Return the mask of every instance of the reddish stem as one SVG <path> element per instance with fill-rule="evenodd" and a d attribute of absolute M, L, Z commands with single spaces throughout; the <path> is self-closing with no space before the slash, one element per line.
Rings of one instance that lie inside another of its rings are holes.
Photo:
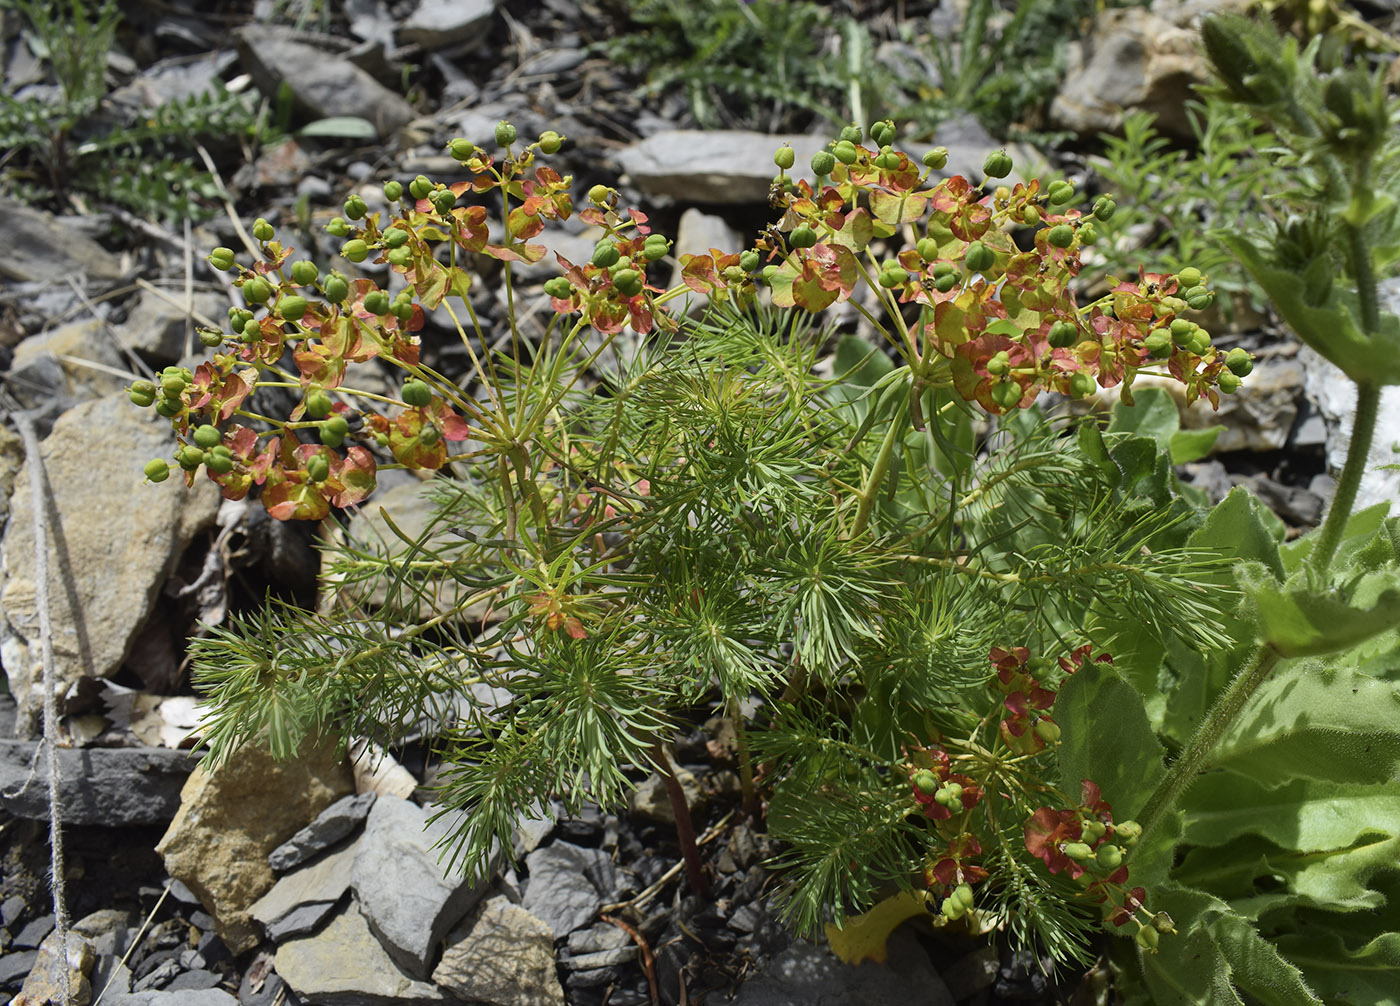
<path fill-rule="evenodd" d="M 710 886 L 704 874 L 690 812 L 683 789 L 662 745 L 658 742 L 653 750 L 655 762 L 669 798 L 676 824 L 678 841 L 683 857 L 690 886 L 695 893 L 707 898 L 711 896 Z"/>

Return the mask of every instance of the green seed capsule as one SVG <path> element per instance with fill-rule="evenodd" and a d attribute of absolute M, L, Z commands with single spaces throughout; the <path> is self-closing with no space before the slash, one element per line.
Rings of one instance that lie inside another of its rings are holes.
<path fill-rule="evenodd" d="M 561 149 L 564 138 L 557 132 L 550 130 L 541 133 L 538 142 L 541 152 L 547 155 L 552 155 L 556 153 Z"/>
<path fill-rule="evenodd" d="M 195 444 L 202 448 L 212 448 L 221 442 L 222 437 L 217 427 L 209 424 L 198 426 L 193 432 L 192 437 Z"/>
<path fill-rule="evenodd" d="M 424 382 L 412 379 L 404 384 L 401 393 L 401 398 L 405 403 L 414 408 L 420 408 L 425 407 L 431 403 L 433 396 L 431 388 Z"/>
<path fill-rule="evenodd" d="M 342 274 L 338 272 L 332 272 L 325 280 L 323 290 L 328 301 L 337 304 L 343 302 L 348 296 L 350 290 L 348 279 Z"/>
<path fill-rule="evenodd" d="M 499 146 L 507 148 L 517 141 L 518 133 L 516 127 L 507 121 L 503 120 L 498 122 L 494 130 L 494 139 Z"/>
<path fill-rule="evenodd" d="M 617 272 L 613 277 L 613 285 L 624 297 L 631 297 L 636 296 L 642 292 L 644 285 L 643 277 L 638 271 L 631 269 L 624 269 Z"/>
<path fill-rule="evenodd" d="M 844 140 L 837 143 L 833 149 L 833 154 L 837 160 L 844 164 L 849 165 L 855 162 L 858 156 L 858 152 L 855 144 Z"/>
<path fill-rule="evenodd" d="M 424 425 L 418 435 L 419 442 L 425 446 L 431 447 L 437 444 L 441 439 L 441 431 L 434 425 L 430 423 Z"/>
<path fill-rule="evenodd" d="M 939 257 L 939 245 L 934 239 L 926 237 L 919 240 L 916 244 L 916 250 L 920 258 L 925 262 L 931 262 Z"/>
<path fill-rule="evenodd" d="M 948 921 L 955 921 L 961 918 L 966 914 L 967 910 L 966 906 L 956 899 L 950 897 L 945 899 L 941 907 L 941 913 Z"/>
<path fill-rule="evenodd" d="M 655 261 L 665 256 L 669 251 L 669 243 L 665 238 L 658 235 L 651 235 L 645 242 L 642 255 L 648 261 Z"/>
<path fill-rule="evenodd" d="M 1110 220 L 1116 211 L 1116 204 L 1112 198 L 1106 195 L 1097 198 L 1093 205 L 1093 215 L 1102 221 L 1106 221 Z"/>
<path fill-rule="evenodd" d="M 229 473 L 233 468 L 235 463 L 231 456 L 211 453 L 206 455 L 204 462 L 207 469 L 214 474 L 221 475 Z"/>
<path fill-rule="evenodd" d="M 973 890 L 970 885 L 965 883 L 958 886 L 952 893 L 951 897 L 955 900 L 961 903 L 964 907 L 969 909 L 973 907 L 975 900 L 975 896 Z"/>
<path fill-rule="evenodd" d="M 1010 368 L 1009 354 L 1005 351 L 999 351 L 988 360 L 986 367 L 988 374 L 999 377 L 1004 375 L 1009 372 Z"/>
<path fill-rule="evenodd" d="M 383 193 L 386 200 L 391 203 L 397 202 L 402 198 L 403 190 L 402 183 L 392 180 L 385 183 L 383 187 Z"/>
<path fill-rule="evenodd" d="M 838 135 L 838 140 L 849 142 L 856 144 L 860 143 L 864 135 L 860 127 L 853 125 L 849 125 L 842 128 Z"/>
<path fill-rule="evenodd" d="M 600 184 L 596 184 L 588 190 L 588 197 L 591 202 L 600 206 L 604 204 L 608 201 L 611 191 L 607 186 Z"/>
<path fill-rule="evenodd" d="M 591 264 L 603 268 L 609 268 L 617 264 L 620 258 L 620 251 L 615 243 L 606 239 L 599 242 L 595 247 L 591 260 Z"/>
<path fill-rule="evenodd" d="M 364 199 L 358 195 L 352 195 L 346 199 L 344 206 L 345 216 L 352 220 L 358 220 L 363 218 L 369 210 Z"/>
<path fill-rule="evenodd" d="M 410 321 L 414 314 L 414 304 L 410 299 L 396 298 L 390 307 L 390 312 L 396 319 L 402 323 L 406 323 Z"/>
<path fill-rule="evenodd" d="M 476 155 L 476 145 L 465 138 L 455 138 L 449 142 L 448 149 L 452 157 L 458 161 L 466 162 Z"/>
<path fill-rule="evenodd" d="M 141 407 L 148 407 L 154 403 L 156 395 L 155 385 L 151 381 L 140 380 L 133 382 L 128 390 L 130 400 L 135 404 Z"/>
<path fill-rule="evenodd" d="M 1048 334 L 1048 342 L 1052 348 L 1067 348 L 1076 344 L 1078 340 L 1078 329 L 1074 324 L 1061 320 L 1053 323 Z"/>
<path fill-rule="evenodd" d="M 923 165 L 933 170 L 940 170 L 946 166 L 949 154 L 946 147 L 940 146 L 934 148 L 923 155 L 922 160 Z"/>
<path fill-rule="evenodd" d="M 207 258 L 211 267 L 222 272 L 231 268 L 235 262 L 235 254 L 232 249 L 220 246 L 214 249 Z"/>
<path fill-rule="evenodd" d="M 994 402 L 1004 410 L 1010 410 L 1017 407 L 1023 395 L 1020 385 L 1014 382 L 1006 382 L 995 385 L 992 389 L 992 397 Z"/>
<path fill-rule="evenodd" d="M 372 314 L 381 317 L 388 314 L 390 306 L 390 300 L 388 294 L 381 290 L 373 290 L 366 294 L 363 300 L 364 308 Z"/>
<path fill-rule="evenodd" d="M 811 167 L 815 175 L 819 176 L 825 176 L 830 174 L 836 164 L 836 160 L 833 154 L 829 151 L 819 151 L 812 156 Z"/>
<path fill-rule="evenodd" d="M 351 229 L 348 223 L 344 218 L 337 216 L 327 223 L 325 229 L 327 233 L 335 237 L 343 238 L 347 236 L 351 233 Z"/>
<path fill-rule="evenodd" d="M 196 469 L 204 462 L 205 454 L 203 450 L 197 447 L 188 445 L 176 451 L 176 461 L 184 471 L 192 471 Z"/>
<path fill-rule="evenodd" d="M 1227 353 L 1225 363 L 1229 371 L 1237 377 L 1244 378 L 1252 372 L 1254 364 L 1250 355 L 1246 350 L 1236 347 Z"/>
<path fill-rule="evenodd" d="M 184 377 L 177 373 L 167 373 L 162 378 L 160 383 L 161 393 L 168 398 L 177 398 L 181 396 L 187 386 L 187 382 Z"/>
<path fill-rule="evenodd" d="M 1023 210 L 1021 219 L 1024 224 L 1028 226 L 1036 226 L 1041 222 L 1042 216 L 1040 211 L 1035 205 L 1026 205 Z"/>
<path fill-rule="evenodd" d="M 280 299 L 277 306 L 278 313 L 285 321 L 292 322 L 299 321 L 306 313 L 308 305 L 306 299 L 297 295 L 288 295 Z"/>
<path fill-rule="evenodd" d="M 1135 937 L 1136 941 L 1141 947 L 1150 952 L 1154 952 L 1158 949 L 1160 938 L 1158 931 L 1154 928 L 1148 927 L 1144 927 L 1138 931 Z"/>
<path fill-rule="evenodd" d="M 1103 844 L 1096 851 L 1096 862 L 1100 868 L 1111 871 L 1116 869 L 1122 862 L 1123 856 L 1121 848 L 1113 844 Z"/>
<path fill-rule="evenodd" d="M 773 156 L 774 163 L 782 170 L 787 170 L 793 167 L 795 163 L 795 153 L 793 149 L 790 145 L 786 144 L 777 149 Z"/>
<path fill-rule="evenodd" d="M 319 420 L 329 415 L 333 407 L 332 397 L 323 389 L 316 389 L 309 393 L 306 400 L 306 411 L 311 418 Z"/>
<path fill-rule="evenodd" d="M 1052 246 L 1060 248 L 1068 248 L 1074 241 L 1074 229 L 1070 224 L 1060 223 L 1049 229 L 1047 240 Z"/>
<path fill-rule="evenodd" d="M 1078 371 L 1070 378 L 1069 389 L 1072 396 L 1078 399 L 1086 397 L 1094 392 L 1097 386 L 1093 377 L 1086 372 Z"/>
<path fill-rule="evenodd" d="M 311 481 L 319 483 L 324 481 L 329 475 L 330 467 L 328 459 L 324 455 L 318 454 L 308 459 L 306 466 L 306 472 Z"/>
<path fill-rule="evenodd" d="M 563 300 L 571 297 L 573 293 L 573 286 L 567 278 L 560 276 L 547 281 L 544 285 L 545 292 L 552 297 Z"/>
<path fill-rule="evenodd" d="M 987 177 L 996 178 L 1003 178 L 1010 174 L 1013 166 L 1012 158 L 1004 149 L 989 154 L 984 161 L 983 172 Z"/>
<path fill-rule="evenodd" d="M 812 248 L 817 242 L 817 236 L 814 229 L 805 224 L 794 229 L 788 236 L 788 242 L 791 247 L 798 249 Z"/>
<path fill-rule="evenodd" d="M 319 274 L 317 266 L 309 260 L 300 260 L 292 264 L 291 271 L 293 283 L 299 286 L 308 286 L 314 284 Z"/>
<path fill-rule="evenodd" d="M 979 241 L 974 241 L 968 247 L 964 256 L 964 261 L 967 269 L 973 272 L 981 272 L 991 268 L 995 261 L 995 253 Z"/>
<path fill-rule="evenodd" d="M 1089 845 L 1081 842 L 1070 842 L 1063 845 L 1061 850 L 1065 856 L 1072 860 L 1080 862 L 1086 861 L 1094 857 L 1094 852 Z"/>
<path fill-rule="evenodd" d="M 348 260 L 355 263 L 363 262 L 368 257 L 369 249 L 365 241 L 357 238 L 347 242 L 342 246 L 341 255 Z"/>
<path fill-rule="evenodd" d="M 426 199 L 433 190 L 434 187 L 432 181 L 425 175 L 419 174 L 410 182 L 409 189 L 410 195 L 416 200 Z"/>
<path fill-rule="evenodd" d="M 1174 341 L 1179 345 L 1184 345 L 1189 341 L 1197 326 L 1189 320 L 1181 318 L 1175 318 L 1170 325 L 1170 333 Z"/>
<path fill-rule="evenodd" d="M 457 196 L 449 189 L 444 188 L 436 192 L 429 198 L 437 214 L 443 216 L 449 215 L 456 204 Z"/>
<path fill-rule="evenodd" d="M 412 261 L 412 250 L 406 247 L 389 249 L 386 255 L 386 260 L 390 265 L 400 267 L 405 267 Z"/>
<path fill-rule="evenodd" d="M 908 271 L 897 265 L 881 269 L 877 279 L 881 286 L 888 289 L 903 285 L 908 282 L 909 276 Z"/>
<path fill-rule="evenodd" d="M 936 775 L 930 770 L 924 769 L 915 773 L 912 778 L 913 785 L 919 792 L 926 795 L 936 793 L 939 787 L 939 781 Z"/>
<path fill-rule="evenodd" d="M 1181 270 L 1177 275 L 1177 283 L 1179 289 L 1187 289 L 1198 286 L 1201 282 L 1202 276 L 1200 270 L 1194 267 L 1188 267 Z"/>
<path fill-rule="evenodd" d="M 761 255 L 755 250 L 747 250 L 740 254 L 739 262 L 740 268 L 746 272 L 752 272 L 761 266 Z"/>
<path fill-rule="evenodd" d="M 1227 370 L 1220 373 L 1217 380 L 1220 390 L 1227 394 L 1232 394 L 1238 390 L 1242 384 L 1241 379 Z"/>
<path fill-rule="evenodd" d="M 1075 193 L 1074 186 L 1070 183 L 1062 180 L 1051 183 L 1048 192 L 1048 200 L 1055 205 L 1061 205 L 1073 200 Z"/>
<path fill-rule="evenodd" d="M 1171 356 L 1173 345 L 1169 332 L 1159 329 L 1150 333 L 1144 340 L 1143 344 L 1145 349 L 1156 359 L 1165 359 Z"/>
<path fill-rule="evenodd" d="M 946 273 L 936 278 L 934 284 L 937 291 L 941 293 L 946 293 L 952 290 L 959 282 L 958 276 L 954 273 Z"/>
<path fill-rule="evenodd" d="M 164 459 L 157 458 L 147 462 L 143 470 L 146 477 L 149 481 L 156 483 L 163 482 L 168 478 L 170 470 L 168 462 Z"/>
<path fill-rule="evenodd" d="M 253 277 L 244 282 L 241 289 L 246 302 L 252 304 L 263 304 L 271 297 L 272 289 L 268 282 L 258 277 Z"/>
<path fill-rule="evenodd" d="M 164 418 L 174 419 L 183 413 L 184 409 L 183 403 L 178 399 L 166 398 L 162 398 L 155 403 L 155 412 Z"/>
<path fill-rule="evenodd" d="M 269 222 L 263 218 L 257 218 L 254 223 L 252 229 L 252 235 L 257 240 L 265 243 L 271 241 L 275 236 L 275 230 Z"/>

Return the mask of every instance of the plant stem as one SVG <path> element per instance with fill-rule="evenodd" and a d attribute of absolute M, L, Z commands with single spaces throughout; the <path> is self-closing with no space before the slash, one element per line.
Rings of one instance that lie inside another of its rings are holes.
<path fill-rule="evenodd" d="M 1280 652 L 1267 642 L 1259 647 L 1252 665 L 1242 670 L 1219 697 L 1178 758 L 1173 762 L 1137 817 L 1144 831 L 1139 843 L 1145 846 L 1147 837 L 1166 815 L 1172 811 L 1181 797 L 1196 779 L 1224 734 L 1234 723 L 1240 712 L 1281 658 Z"/>
<path fill-rule="evenodd" d="M 1345 463 L 1340 475 L 1336 491 L 1315 547 L 1309 560 L 1311 568 L 1319 577 L 1327 571 L 1339 545 L 1353 508 L 1369 455 L 1378 415 L 1381 392 L 1381 386 L 1357 383 L 1357 402 L 1351 438 Z"/>
<path fill-rule="evenodd" d="M 731 697 L 729 703 L 729 715 L 734 727 L 735 733 L 736 754 L 738 759 L 742 798 L 742 808 L 745 814 L 753 817 L 757 811 L 757 802 L 752 761 L 743 720 L 743 715 L 738 698 Z"/>
<path fill-rule="evenodd" d="M 693 824 L 684 792 L 671 761 L 661 743 L 657 742 L 653 749 L 653 758 L 668 795 L 675 819 L 679 844 L 685 864 L 688 879 L 693 892 L 708 899 L 711 893 L 708 881 L 704 875 Z"/>
<path fill-rule="evenodd" d="M 865 529 L 876 499 L 879 494 L 893 457 L 894 444 L 902 429 L 902 425 L 896 417 L 891 422 L 865 485 L 861 492 L 859 505 L 849 537 L 853 539 L 862 534 Z"/>

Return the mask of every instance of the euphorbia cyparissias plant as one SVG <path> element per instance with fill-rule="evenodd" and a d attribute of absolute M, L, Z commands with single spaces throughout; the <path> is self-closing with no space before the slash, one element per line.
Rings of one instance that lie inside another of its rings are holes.
<path fill-rule="evenodd" d="M 889 517 L 887 497 L 928 437 L 932 458 L 974 405 L 1012 430 L 1050 392 L 1076 400 L 1115 387 L 1127 403 L 1142 371 L 1175 378 L 1188 402 L 1237 390 L 1249 356 L 1220 351 L 1190 315 L 1213 297 L 1198 270 L 1142 275 L 1081 306 L 1073 285 L 1082 252 L 1115 209 L 1107 196 L 1082 214 L 1069 183 L 984 184 L 935 174 L 948 157 L 940 147 L 916 160 L 892 147 L 896 129 L 886 120 L 865 133 L 853 126 L 811 161 L 812 178 L 793 178 L 794 151 L 780 147 L 770 199 L 777 218 L 749 247 L 680 255 L 681 284 L 666 290 L 653 283 L 671 244 L 609 186 L 593 186 L 579 215 L 599 236 L 585 263 L 556 256 L 560 272 L 543 285 L 553 317 L 540 340 L 521 335 L 511 267 L 546 255 L 534 238 L 574 213 L 572 181 L 540 162 L 564 141 L 551 132 L 526 145 L 507 123 L 496 130 L 497 156 L 462 138 L 448 145 L 469 177 L 444 183 L 423 176 L 384 185 L 387 213 L 354 196 L 328 228 L 351 263 L 376 262 L 397 276 L 390 289 L 297 259 L 264 219 L 253 226 L 259 257 L 244 268 L 230 249 L 215 249 L 209 265 L 233 271 L 247 306 L 230 312 L 231 333 L 205 333 L 217 350 L 209 362 L 131 387 L 132 401 L 169 417 L 181 443 L 173 459 L 192 484 L 201 466 L 231 499 L 258 487 L 272 517 L 315 520 L 368 499 L 380 467 L 470 471 L 495 525 L 460 536 L 495 555 L 488 574 L 414 543 L 413 569 L 439 563 L 470 596 L 370 649 L 368 661 L 418 639 L 425 647 L 474 601 L 488 600 L 508 613 L 495 642 L 508 650 L 471 680 L 496 683 L 542 716 L 538 738 L 516 716 L 500 727 L 483 720 L 461 740 L 480 766 L 508 747 L 500 773 L 525 772 L 530 791 L 461 769 L 477 805 L 519 812 L 556 792 L 611 800 L 625 783 L 619 763 L 667 770 L 658 751 L 674 710 L 693 703 L 715 677 L 736 730 L 747 806 L 757 809 L 758 767 L 781 760 L 761 735 L 750 758 L 740 702 L 757 691 L 796 715 L 810 697 L 809 674 L 845 675 L 878 629 L 858 619 L 896 564 L 977 578 L 1010 591 L 1140 573 L 1137 561 L 1176 562 L 1153 536 L 1181 516 L 1134 516 L 1109 543 L 1128 468 L 1091 425 L 1079 437 L 1073 478 L 1063 473 L 1057 445 L 1024 462 L 1102 492 L 1102 506 L 1064 532 L 1115 561 L 1043 565 L 1036 574 L 974 567 L 943 531 L 1016 482 L 1017 465 L 963 493 L 963 461 L 950 460 L 948 515 L 915 523 Z M 852 749 L 907 785 L 889 790 L 894 825 L 911 839 L 898 873 L 946 923 L 969 916 L 992 874 L 1009 898 L 1030 897 L 1027 870 L 1046 871 L 1035 897 L 1055 898 L 1065 877 L 1116 927 L 1135 921 L 1142 946 L 1154 945 L 1160 928 L 1130 876 L 1137 824 L 1118 819 L 1095 779 L 1050 784 L 1035 760 L 1060 744 L 1055 691 L 1091 654 L 1082 639 L 1068 646 L 1060 628 L 1033 659 L 1022 638 L 1002 639 L 973 660 L 996 694 L 980 689 L 942 725 L 889 726 L 884 750 Z M 580 392 L 626 327 L 660 350 L 680 330 L 700 338 L 669 306 L 702 293 L 720 319 L 758 309 L 807 318 L 849 300 L 892 350 L 858 361 L 879 375 L 833 406 L 801 337 L 742 358 L 746 329 L 700 374 L 685 368 L 685 346 L 643 376 L 611 371 L 608 396 Z M 324 711 L 307 712 L 278 690 L 308 679 L 280 672 L 264 645 L 243 676 L 212 659 L 196 668 L 228 712 L 210 729 L 216 756 L 266 732 L 282 754 Z M 418 334 L 431 310 L 448 314 L 471 362 L 472 395 L 420 360 Z M 472 308 L 473 255 L 502 262 L 511 346 L 494 350 Z M 1149 610 L 1211 625 L 1194 597 L 1175 607 L 1173 577 L 1196 569 L 1190 559 L 1148 571 L 1134 589 L 1156 598 Z M 784 618 L 796 634 L 790 668 L 757 656 L 790 642 L 761 628 L 721 632 L 737 604 Z M 706 524 L 699 490 L 680 483 L 704 465 L 735 481 L 745 496 Z M 769 401 L 794 402 L 789 437 L 771 457 L 742 442 L 756 424 L 769 433 L 778 421 L 758 411 Z M 354 388 L 351 367 L 378 357 L 405 372 L 396 396 Z M 822 895 L 837 920 L 876 894 L 839 879 L 857 870 L 843 865 Z M 509 814 L 480 812 L 466 840 L 476 853 L 509 841 Z M 296 390 L 298 405 L 285 420 L 251 408 L 260 387 Z M 450 648 L 415 672 L 413 687 L 451 689 Z M 778 543 L 772 536 L 814 515 L 789 512 L 794 500 L 822 511 L 823 533 Z M 715 552 L 745 556 L 743 577 L 768 569 L 776 579 L 734 587 Z M 580 398 L 612 413 L 599 429 L 560 418 Z M 353 661 L 331 646 L 307 674 L 327 683 Z M 565 714 L 601 703 L 567 742 L 552 735 Z M 629 634 L 673 624 L 694 632 L 641 647 Z M 692 678 L 672 683 L 653 672 L 663 653 Z M 984 167 L 991 180 L 1010 176 L 1011 158 L 999 150 Z M 909 578 L 906 610 L 929 603 L 921 576 Z M 704 886 L 692 839 L 688 847 L 691 883 Z M 551 686 L 533 685 L 516 661 L 528 661 Z M 1056 956 L 1076 954 L 1073 938 L 1053 937 Z M 629 409 L 672 410 L 636 423 Z M 158 482 L 171 467 L 163 459 L 146 470 Z M 675 579 L 639 575 L 646 561 Z M 716 582 L 686 583 L 689 566 Z M 773 587 L 785 576 L 813 591 Z M 747 384 L 767 362 L 761 391 Z"/>
<path fill-rule="evenodd" d="M 938 180 L 932 169 L 887 146 L 871 150 L 842 137 L 844 161 L 819 153 L 817 184 L 779 174 L 772 195 L 780 217 L 748 249 L 681 255 L 683 286 L 662 291 L 646 273 L 669 249 L 640 210 L 620 206 L 616 191 L 595 185 L 580 218 L 604 233 L 590 261 L 579 265 L 557 256 L 563 274 L 546 284 L 553 310 L 569 321 L 566 345 L 595 330 L 607 345 L 625 326 L 642 335 L 676 327 L 665 305 L 691 291 L 719 303 L 750 304 L 765 287 L 774 305 L 816 314 L 850 299 L 860 282 L 870 283 L 887 310 L 884 329 L 904 362 L 910 414 L 919 430 L 924 393 L 948 385 L 995 416 L 1027 408 L 1048 390 L 1076 399 L 1116 386 L 1129 404 L 1134 376 L 1146 369 L 1180 380 L 1187 402 L 1235 391 L 1251 363 L 1222 353 L 1186 312 L 1207 307 L 1212 297 L 1195 269 L 1172 275 L 1148 273 L 1081 307 L 1070 284 L 1080 269 L 1079 251 L 1094 240 L 1092 219 L 1112 216 L 1112 200 L 1100 198 L 1089 215 L 1064 207 L 1074 193 L 1064 182 L 1044 194 L 1038 181 L 988 189 L 959 176 Z M 521 447 L 507 417 L 420 364 L 418 337 L 425 311 L 450 308 L 454 297 L 471 316 L 469 255 L 480 254 L 505 262 L 537 263 L 547 250 L 530 239 L 573 213 L 571 179 L 540 163 L 541 141 L 494 157 L 463 139 L 448 145 L 470 174 L 466 181 L 389 183 L 390 216 L 368 212 L 359 196 L 328 226 L 351 261 L 385 264 L 405 283 L 393 298 L 372 279 L 326 273 L 281 244 L 266 220 L 254 224 L 261 255 L 235 278 L 248 306 L 230 310 L 231 334 L 204 333 L 218 351 L 181 381 L 163 374 L 158 403 L 144 381 L 132 387 L 131 398 L 168 416 L 181 442 L 174 459 L 192 482 L 208 450 L 188 443 L 192 425 L 216 426 L 233 466 L 203 466 L 228 499 L 240 499 L 258 484 L 265 507 L 278 519 L 318 519 L 368 498 L 387 451 L 392 466 L 436 470 L 455 457 L 448 446 L 473 437 L 513 462 Z M 406 370 L 412 392 L 396 401 L 345 386 L 349 366 L 377 357 Z M 261 387 L 300 388 L 303 398 L 286 420 L 254 412 L 250 400 Z M 485 198 L 491 194 L 505 203 L 503 238 L 490 241 Z M 914 244 L 880 262 L 871 253 L 872 242 L 889 243 L 912 230 Z M 988 176 L 1008 175 L 1011 159 L 1003 150 L 988 156 Z M 212 268 L 235 269 L 234 251 L 219 247 L 207 257 Z M 314 456 L 326 459 L 328 477 L 312 479 L 306 465 Z M 1015 241 L 1016 228 L 1034 235 L 1024 251 Z M 433 252 L 443 244 L 451 250 L 445 265 Z"/>

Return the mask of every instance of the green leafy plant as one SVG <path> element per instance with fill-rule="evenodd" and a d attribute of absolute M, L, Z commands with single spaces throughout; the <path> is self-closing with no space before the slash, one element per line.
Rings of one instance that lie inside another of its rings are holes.
<path fill-rule="evenodd" d="M 512 264 L 541 260 L 540 232 L 574 213 L 571 182 L 540 162 L 562 143 L 554 132 L 523 144 L 509 122 L 496 126 L 497 155 L 464 138 L 448 145 L 467 178 L 386 183 L 384 211 L 354 196 L 328 227 L 352 265 L 374 259 L 402 279 L 398 292 L 296 259 L 267 220 L 252 225 L 260 255 L 247 267 L 222 247 L 208 256 L 243 292 L 210 362 L 131 387 L 132 400 L 169 418 L 181 442 L 173 461 L 191 483 L 202 469 L 232 499 L 258 490 L 274 518 L 317 519 L 370 498 L 380 467 L 438 470 L 435 526 L 388 543 L 329 547 L 328 597 L 315 613 L 277 604 L 194 642 L 195 677 L 208 696 L 211 765 L 256 742 L 286 757 L 313 733 L 389 741 L 425 718 L 443 735 L 440 803 L 457 817 L 453 861 L 478 872 L 542 800 L 614 804 L 642 771 L 671 776 L 667 738 L 695 709 L 725 709 L 738 737 L 745 806 L 783 840 L 788 919 L 806 931 L 830 922 L 834 946 L 853 958 L 882 952 L 882 929 L 915 911 L 946 927 L 1000 927 L 1062 961 L 1086 958 L 1089 933 L 1107 926 L 1124 994 L 1160 1003 L 1383 1002 L 1395 987 L 1393 785 L 1400 759 L 1394 655 L 1400 643 L 1400 527 L 1380 509 L 1351 514 L 1382 384 L 1395 382 L 1400 320 L 1378 311 L 1375 272 L 1394 257 L 1390 105 L 1376 77 L 1348 68 L 1320 80 L 1307 57 L 1249 21 L 1210 19 L 1205 39 L 1235 99 L 1254 102 L 1293 146 L 1307 226 L 1280 221 L 1266 243 L 1240 234 L 1230 244 L 1298 333 L 1359 382 L 1352 451 L 1323 528 L 1284 546 L 1279 522 L 1241 490 L 1211 510 L 1177 484 L 1171 465 L 1208 447 L 1164 417 L 1162 396 L 1132 392 L 1142 370 L 1170 375 L 1187 398 L 1217 401 L 1251 372 L 1248 353 L 1220 351 L 1191 315 L 1213 300 L 1199 267 L 1142 275 L 1083 305 L 1075 289 L 1083 251 L 1117 207 L 1107 195 L 1081 214 L 1068 182 L 995 184 L 1013 168 L 1004 152 L 986 158 L 987 184 L 933 177 L 946 151 L 915 160 L 893 148 L 894 123 L 844 129 L 798 180 L 791 148 L 776 151 L 775 221 L 746 249 L 680 256 L 682 283 L 666 290 L 649 282 L 670 243 L 607 185 L 594 186 L 579 217 L 603 234 L 584 264 L 558 256 L 544 334 L 524 331 Z M 424 365 L 416 335 L 429 309 L 448 314 L 472 366 L 462 382 Z M 488 338 L 468 298 L 474 255 L 501 262 L 509 337 Z M 1109 425 L 1048 420 L 1040 403 L 1117 387 L 1121 398 Z M 830 379 L 816 376 L 830 333 L 807 323 L 847 302 L 878 340 L 839 335 Z M 690 886 L 703 894 L 708 881 L 681 797 L 674 808 Z M 403 373 L 398 392 L 354 387 L 350 373 L 375 358 Z M 252 407 L 270 388 L 299 396 L 286 419 Z M 668 307 L 694 293 L 710 299 L 705 320 L 687 322 Z M 147 476 L 167 479 L 172 462 L 154 459 Z"/>
<path fill-rule="evenodd" d="M 257 119 L 247 99 L 220 88 L 163 104 L 134 121 L 111 124 L 96 114 L 107 91 L 104 76 L 107 58 L 120 17 L 119 5 L 109 0 L 93 11 L 80 0 L 0 0 L 26 18 L 30 47 L 49 62 L 62 94 L 57 101 L 0 95 L 0 145 L 8 150 L 4 168 L 4 186 L 28 201 L 65 200 L 70 192 L 89 192 L 140 212 L 168 218 L 201 217 L 218 193 L 212 176 L 189 165 L 191 142 L 254 135 Z"/>
<path fill-rule="evenodd" d="M 620 6 L 633 29 L 605 42 L 604 51 L 621 65 L 646 73 L 648 95 L 655 96 L 680 88 L 697 123 L 705 128 L 732 127 L 758 128 L 772 132 L 804 128 L 816 116 L 838 125 L 854 119 L 864 120 L 870 100 L 880 91 L 869 32 L 856 20 L 806 0 L 710 0 L 682 5 L 661 0 L 629 0 Z"/>

